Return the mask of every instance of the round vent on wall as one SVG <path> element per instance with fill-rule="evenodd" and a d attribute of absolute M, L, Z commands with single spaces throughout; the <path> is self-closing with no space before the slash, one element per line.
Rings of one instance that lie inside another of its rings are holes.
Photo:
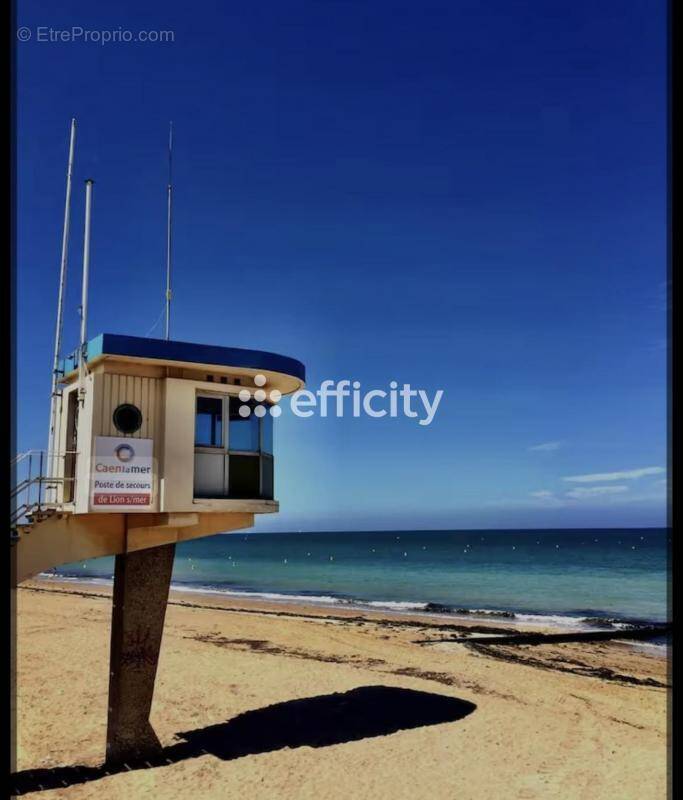
<path fill-rule="evenodd" d="M 124 434 L 132 434 L 136 432 L 141 428 L 143 420 L 142 414 L 139 408 L 132 404 L 126 403 L 118 406 L 113 413 L 113 422 L 117 430 Z"/>

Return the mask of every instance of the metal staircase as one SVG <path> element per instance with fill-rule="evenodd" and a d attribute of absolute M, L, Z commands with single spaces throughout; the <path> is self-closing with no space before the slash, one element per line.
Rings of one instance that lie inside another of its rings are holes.
<path fill-rule="evenodd" d="M 76 512 L 74 501 L 77 486 L 76 465 L 79 455 L 75 450 L 56 454 L 35 450 L 17 456 L 11 463 L 10 568 L 11 583 L 14 588 L 24 581 L 59 565 L 96 558 L 134 552 L 223 532 L 253 527 L 254 514 L 248 510 L 201 514 L 193 512 L 131 513 L 125 511 L 104 513 Z"/>
<path fill-rule="evenodd" d="M 28 534 L 35 525 L 55 515 L 61 516 L 69 504 L 64 502 L 64 491 L 66 487 L 72 488 L 74 478 L 57 477 L 56 473 L 62 471 L 53 468 L 59 461 L 69 456 L 76 456 L 74 452 L 50 454 L 42 450 L 30 450 L 15 457 L 10 464 L 12 487 L 10 491 L 10 545 L 16 544 L 23 534 Z"/>

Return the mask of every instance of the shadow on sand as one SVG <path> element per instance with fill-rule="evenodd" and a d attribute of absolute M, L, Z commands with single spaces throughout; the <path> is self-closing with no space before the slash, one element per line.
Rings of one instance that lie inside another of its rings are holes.
<path fill-rule="evenodd" d="M 20 771 L 12 775 L 10 785 L 14 795 L 65 787 L 96 780 L 117 773 L 166 765 L 208 754 L 226 760 L 288 748 L 307 746 L 322 747 L 390 734 L 398 731 L 460 720 L 475 710 L 476 704 L 449 696 L 386 686 L 365 686 L 341 693 L 288 701 L 244 713 L 226 722 L 179 734 L 180 742 L 166 747 L 154 758 L 135 763 L 95 766 L 68 766 Z"/>

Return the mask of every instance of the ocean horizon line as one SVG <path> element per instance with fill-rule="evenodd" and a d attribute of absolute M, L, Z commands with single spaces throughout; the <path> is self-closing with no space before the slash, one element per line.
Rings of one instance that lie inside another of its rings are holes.
<path fill-rule="evenodd" d="M 513 533 L 526 532 L 543 533 L 560 532 L 564 533 L 573 532 L 599 532 L 603 533 L 631 531 L 672 531 L 672 525 L 661 526 L 598 527 L 551 527 L 547 526 L 510 528 L 376 528 L 350 529 L 343 528 L 327 529 L 304 529 L 260 530 L 253 528 L 248 528 L 222 532 L 216 535 L 228 535 L 244 533 L 273 534 L 284 534 L 288 535 L 321 533 L 326 534 L 338 534 L 357 533 L 361 534 L 382 533 L 421 533 L 425 534 L 438 533 L 466 533 L 470 532 L 483 533 L 487 532 L 498 533 L 509 532 Z"/>

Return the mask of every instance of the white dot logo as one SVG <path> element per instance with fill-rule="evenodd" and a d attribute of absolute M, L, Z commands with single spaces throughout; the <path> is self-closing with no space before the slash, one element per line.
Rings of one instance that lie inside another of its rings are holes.
<path fill-rule="evenodd" d="M 268 412 L 273 417 L 278 417 L 281 413 L 281 409 L 277 404 L 282 399 L 282 395 L 280 391 L 276 389 L 269 391 L 266 390 L 267 379 L 263 374 L 257 374 L 254 378 L 254 384 L 257 388 L 253 391 L 245 388 L 241 389 L 238 395 L 241 405 L 238 412 L 240 416 L 246 419 L 253 413 L 257 418 L 263 418 Z M 268 408 L 263 404 L 267 399 L 271 404 Z M 256 405 L 252 405 L 252 401 L 256 401 Z"/>

